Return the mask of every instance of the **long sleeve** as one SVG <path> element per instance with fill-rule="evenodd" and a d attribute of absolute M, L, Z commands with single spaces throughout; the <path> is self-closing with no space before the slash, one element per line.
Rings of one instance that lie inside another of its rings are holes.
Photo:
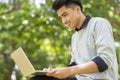
<path fill-rule="evenodd" d="M 112 28 L 110 24 L 107 20 L 103 19 L 102 20 L 98 20 L 96 23 L 95 32 L 94 36 L 95 34 L 94 39 L 95 37 L 95 43 L 96 47 L 95 45 L 97 54 L 102 60 L 103 58 L 103 61 L 107 64 L 108 68 L 112 68 L 110 67 L 112 66 L 115 53 L 114 43 L 112 31 Z"/>

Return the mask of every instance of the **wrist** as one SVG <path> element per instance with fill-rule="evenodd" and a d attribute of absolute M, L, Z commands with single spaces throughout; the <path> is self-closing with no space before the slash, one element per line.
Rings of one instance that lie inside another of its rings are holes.
<path fill-rule="evenodd" d="M 78 70 L 77 71 L 77 66 L 72 66 L 70 67 L 69 68 L 69 74 L 72 76 L 78 74 L 77 72 Z"/>

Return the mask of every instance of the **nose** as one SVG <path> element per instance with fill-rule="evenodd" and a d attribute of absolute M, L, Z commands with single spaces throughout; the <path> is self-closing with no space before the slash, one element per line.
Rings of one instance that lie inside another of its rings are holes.
<path fill-rule="evenodd" d="M 63 24 L 67 25 L 67 20 L 64 18 L 62 18 L 62 20 Z"/>

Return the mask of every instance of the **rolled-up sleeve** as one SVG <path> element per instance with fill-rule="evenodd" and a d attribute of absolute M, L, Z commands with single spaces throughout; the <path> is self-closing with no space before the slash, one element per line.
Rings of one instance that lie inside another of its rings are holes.
<path fill-rule="evenodd" d="M 114 42 L 112 30 L 111 24 L 106 20 L 105 19 L 101 19 L 97 21 L 95 25 L 96 25 L 95 28 L 94 32 L 95 31 L 94 37 L 95 39 L 95 44 L 97 55 L 98 56 L 103 60 L 104 63 L 105 61 L 105 65 L 108 66 L 108 69 L 111 68 L 111 67 L 113 63 L 114 54 L 115 54 Z M 101 64 L 97 64 L 98 66 Z M 100 63 L 99 61 L 98 63 Z"/>

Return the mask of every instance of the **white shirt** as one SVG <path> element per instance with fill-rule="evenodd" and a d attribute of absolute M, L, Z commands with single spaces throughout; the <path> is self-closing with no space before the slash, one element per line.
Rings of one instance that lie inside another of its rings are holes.
<path fill-rule="evenodd" d="M 82 30 L 77 31 L 73 34 L 71 43 L 72 47 L 71 57 L 72 55 L 71 62 L 75 61 L 73 62 L 75 62 L 79 65 L 92 60 L 93 59 L 98 56 L 102 58 L 108 66 L 108 69 L 103 72 L 99 72 L 90 74 L 80 74 L 76 75 L 76 78 L 79 80 L 89 80 L 98 79 L 103 80 L 101 79 L 108 80 L 118 80 L 118 66 L 117 62 L 115 49 L 114 45 L 114 41 L 113 37 L 111 24 L 106 20 L 102 18 L 96 17 L 92 17 L 94 18 L 91 18 L 86 27 L 81 29 Z"/>

